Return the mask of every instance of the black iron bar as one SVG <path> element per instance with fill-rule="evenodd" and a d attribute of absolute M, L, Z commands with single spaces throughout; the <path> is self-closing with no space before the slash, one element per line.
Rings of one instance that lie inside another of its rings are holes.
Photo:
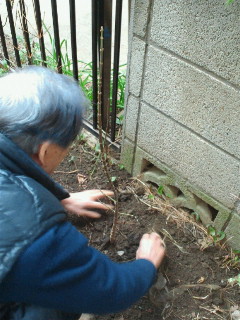
<path fill-rule="evenodd" d="M 89 121 L 85 120 L 83 122 L 83 127 L 92 134 L 96 137 L 100 136 L 99 135 L 99 131 L 96 129 L 94 129 L 92 125 Z M 116 150 L 114 151 L 120 152 L 121 148 L 121 145 L 119 143 L 113 142 L 110 140 L 110 138 L 106 135 L 104 139 L 105 139 L 106 143 L 114 149 Z M 104 134 L 105 136 L 105 133 Z"/>
<path fill-rule="evenodd" d="M 76 31 L 76 15 L 75 4 L 75 0 L 69 0 L 70 12 L 70 19 L 71 37 L 71 42 L 72 56 L 73 70 L 73 74 L 74 78 L 78 81 L 78 65 L 77 54 L 77 50 Z"/>
<path fill-rule="evenodd" d="M 111 124 L 111 140 L 115 142 L 116 130 L 116 123 L 117 109 L 118 87 L 119 65 L 120 47 L 121 35 L 121 31 L 122 9 L 122 0 L 117 0 L 116 3 L 115 25 L 114 49 L 114 56 L 113 71 L 113 75 L 112 96 L 112 103 Z"/>
<path fill-rule="evenodd" d="M 60 42 L 59 33 L 58 14 L 57 8 L 57 4 L 56 0 L 51 0 L 52 11 L 52 15 L 54 32 L 54 37 L 56 53 L 57 69 L 58 73 L 62 73 L 62 69 L 61 52 Z"/>
<path fill-rule="evenodd" d="M 3 27 L 1 18 L 1 14 L 0 17 L 0 35 L 2 46 L 4 57 L 8 65 L 9 67 L 10 65 L 9 57 L 8 53 L 6 43 Z"/>
<path fill-rule="evenodd" d="M 12 38 L 14 49 L 16 62 L 18 67 L 21 67 L 21 61 L 18 48 L 18 44 L 16 34 L 13 17 L 12 11 L 11 0 L 6 0 L 6 4 L 8 15 L 9 23 L 11 31 Z"/>
<path fill-rule="evenodd" d="M 99 0 L 92 0 L 92 80 L 93 98 L 92 102 L 93 114 L 93 128 L 97 130 L 98 109 L 97 111 L 98 89 L 98 72 L 97 74 L 98 66 L 98 4 Z"/>
<path fill-rule="evenodd" d="M 40 7 L 39 0 L 32 0 L 34 1 L 34 5 L 35 15 L 36 23 L 38 31 L 38 35 L 40 48 L 41 53 L 42 63 L 43 66 L 47 66 L 46 60 L 46 56 L 44 40 L 43 33 L 42 25 L 41 12 Z"/>
<path fill-rule="evenodd" d="M 31 47 L 29 35 L 27 22 L 25 6 L 24 0 L 20 0 L 19 3 L 20 3 L 20 7 L 21 17 L 20 16 L 22 28 L 24 40 L 25 40 L 25 44 L 27 52 L 28 64 L 31 65 L 32 63 L 32 58 Z"/>

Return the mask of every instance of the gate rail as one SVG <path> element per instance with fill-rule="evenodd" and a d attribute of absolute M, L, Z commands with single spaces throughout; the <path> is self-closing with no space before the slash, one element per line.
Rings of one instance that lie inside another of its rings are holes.
<path fill-rule="evenodd" d="M 107 131 L 106 139 L 116 149 L 120 150 L 120 145 L 116 140 L 117 99 L 118 95 L 118 84 L 119 66 L 120 46 L 122 11 L 122 0 L 115 0 L 115 32 L 113 37 L 112 32 L 113 0 L 92 0 L 92 88 L 93 92 L 92 107 L 92 122 L 84 119 L 84 127 L 93 134 L 98 136 L 98 112 L 97 108 L 98 90 L 99 51 L 100 35 L 100 27 L 103 26 L 104 30 L 104 49 L 103 64 L 102 87 L 102 118 L 103 130 Z M 15 64 L 10 60 L 2 20 L 0 14 L 0 36 L 4 57 L 9 67 L 22 67 L 15 27 L 12 6 L 12 0 L 5 0 L 12 41 L 15 57 Z M 69 22 L 71 37 L 72 69 L 73 77 L 78 81 L 79 74 L 78 69 L 77 46 L 76 9 L 75 4 L 75 0 L 69 0 L 69 9 L 70 11 Z M 51 0 L 53 30 L 54 32 L 54 41 L 56 53 L 57 72 L 62 73 L 61 48 L 61 43 L 59 33 L 58 12 L 56 0 Z M 27 54 L 27 64 L 31 65 L 33 63 L 32 58 L 32 49 L 28 29 L 28 20 L 26 15 L 25 0 L 18 0 L 20 11 L 20 21 Z M 47 67 L 43 28 L 42 24 L 41 8 L 39 0 L 32 0 L 33 5 L 41 55 L 42 65 Z M 111 56 L 112 42 L 114 43 L 113 66 L 113 74 L 111 81 L 112 58 Z M 110 102 L 110 95 L 112 98 Z"/>

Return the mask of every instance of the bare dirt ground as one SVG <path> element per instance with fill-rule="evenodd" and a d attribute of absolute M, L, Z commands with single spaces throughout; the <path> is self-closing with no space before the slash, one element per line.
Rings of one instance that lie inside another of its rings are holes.
<path fill-rule="evenodd" d="M 91 245 L 110 256 L 112 260 L 121 262 L 133 260 L 140 239 L 143 233 L 154 230 L 160 233 L 165 239 L 167 246 L 167 256 L 158 281 L 148 294 L 128 310 L 122 313 L 95 317 L 96 320 L 135 320 L 139 319 L 150 320 L 168 319 L 173 320 L 196 319 L 222 319 L 226 320 L 235 319 L 232 315 L 234 311 L 240 309 L 240 293 L 239 286 L 233 286 L 228 283 L 228 279 L 237 275 L 240 271 L 234 266 L 234 259 L 231 250 L 227 250 L 224 244 L 218 245 L 214 244 L 213 239 L 207 235 L 203 227 L 199 224 L 185 212 L 171 208 L 167 202 L 156 195 L 149 198 L 149 194 L 154 194 L 154 190 L 131 178 L 125 170 L 120 168 L 118 160 L 113 163 L 109 163 L 110 176 L 116 177 L 115 183 L 119 190 L 119 199 L 120 211 L 117 229 L 117 241 L 115 245 L 108 246 L 104 245 L 109 236 L 112 224 L 113 213 L 104 214 L 99 220 L 93 220 L 71 217 L 69 218 L 72 222 L 82 233 L 88 237 Z M 76 192 L 87 189 L 98 188 L 105 189 L 110 187 L 99 158 L 99 154 L 95 152 L 85 143 L 79 141 L 74 144 L 68 157 L 55 173 L 53 177 L 71 192 Z"/>

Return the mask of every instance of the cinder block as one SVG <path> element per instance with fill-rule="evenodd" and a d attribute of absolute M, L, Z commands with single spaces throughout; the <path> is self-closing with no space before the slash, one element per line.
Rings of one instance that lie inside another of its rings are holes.
<path fill-rule="evenodd" d="M 228 223 L 229 218 L 231 214 L 231 212 L 229 212 L 229 210 L 224 209 L 226 210 L 221 210 L 218 214 L 215 220 L 214 219 L 214 223 L 213 225 L 217 231 L 225 230 L 223 229 L 225 228 L 227 221 Z"/>
<path fill-rule="evenodd" d="M 148 51 L 147 60 L 144 78 L 143 95 L 143 100 L 154 106 L 162 112 L 184 125 L 221 148 L 234 155 L 240 159 L 240 145 L 239 141 L 240 133 L 240 127 L 239 123 L 240 115 L 240 91 L 234 89 L 200 71 L 194 67 L 160 50 L 150 46 Z"/>
<path fill-rule="evenodd" d="M 192 185 L 189 181 L 183 178 L 160 161 L 160 160 L 153 157 L 138 147 L 137 147 L 135 155 L 135 161 L 133 171 L 134 175 L 138 175 L 143 180 L 147 182 L 151 182 L 158 186 L 162 185 L 164 188 L 164 193 L 169 199 L 172 205 L 178 208 L 187 208 L 199 214 L 200 218 L 204 225 L 213 224 L 217 230 L 224 230 L 227 220 L 228 220 L 232 210 L 228 209 L 221 203 Z"/>
<path fill-rule="evenodd" d="M 227 241 L 230 246 L 234 249 L 236 250 L 240 250 L 240 216 L 234 213 L 225 231 L 228 241 Z"/>
<path fill-rule="evenodd" d="M 172 170 L 187 180 L 189 184 L 198 188 L 230 209 L 234 208 L 235 196 L 239 194 L 240 187 L 239 170 L 239 161 L 230 156 L 207 142 L 187 129 L 161 113 L 147 105 L 143 103 L 141 110 L 138 133 L 138 146 L 168 166 Z"/>
<path fill-rule="evenodd" d="M 139 105 L 139 98 L 137 98 L 131 95 L 129 95 L 127 102 L 127 104 L 125 110 L 125 135 L 128 138 L 133 141 L 135 141 L 136 135 L 137 121 L 138 117 Z"/>
<path fill-rule="evenodd" d="M 240 216 L 240 200 L 238 200 L 235 205 L 237 214 Z"/>
<path fill-rule="evenodd" d="M 141 87 L 143 74 L 143 70 L 145 53 L 145 42 L 136 37 L 133 37 L 132 41 L 130 58 L 130 62 L 128 78 L 128 84 L 129 92 L 135 95 L 136 96 L 140 96 Z"/>
<path fill-rule="evenodd" d="M 203 1 L 187 0 L 177 1 L 167 0 L 165 1 L 154 1 L 151 34 L 151 39 L 160 46 L 174 52 L 184 58 L 189 60 L 226 79 L 235 84 L 240 85 L 240 61 L 239 57 L 240 45 L 239 39 L 240 29 L 239 19 L 240 11 L 240 5 L 238 1 L 234 1 L 232 4 L 227 6 L 225 1 L 214 0 L 212 1 Z"/>
<path fill-rule="evenodd" d="M 145 37 L 147 30 L 148 17 L 150 4 L 151 1 L 149 0 L 135 0 L 134 14 L 133 27 L 133 33 L 134 33 L 141 37 Z"/>
<path fill-rule="evenodd" d="M 124 166 L 127 171 L 131 174 L 132 173 L 134 154 L 134 143 L 126 138 L 124 138 L 122 142 L 121 158 L 121 162 Z"/>

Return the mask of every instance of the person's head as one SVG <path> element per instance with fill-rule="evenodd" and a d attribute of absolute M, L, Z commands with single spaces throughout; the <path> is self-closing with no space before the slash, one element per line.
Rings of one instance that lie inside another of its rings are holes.
<path fill-rule="evenodd" d="M 57 73 L 44 67 L 31 66 L 22 69 L 18 69 L 0 78 L 0 132 L 9 138 L 27 153 L 48 172 L 51 172 L 54 168 L 45 165 L 45 157 L 48 153 L 49 162 L 54 155 L 59 154 L 59 162 L 66 153 L 69 147 L 76 137 L 81 129 L 83 112 L 87 101 L 76 81 L 69 77 Z M 50 166 L 57 167 L 52 164 Z"/>

